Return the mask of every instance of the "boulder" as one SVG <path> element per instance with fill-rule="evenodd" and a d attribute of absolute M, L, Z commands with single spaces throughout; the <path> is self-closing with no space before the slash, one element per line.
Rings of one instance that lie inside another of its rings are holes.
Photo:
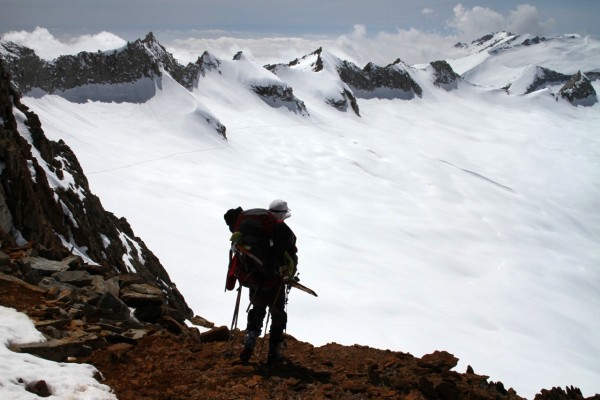
<path fill-rule="evenodd" d="M 54 261 L 39 257 L 30 257 L 22 261 L 29 262 L 32 268 L 38 271 L 42 276 L 48 276 L 56 272 L 61 272 L 68 271 L 70 268 L 69 263 L 71 259 L 66 259 L 62 261 Z"/>
<path fill-rule="evenodd" d="M 61 272 L 52 273 L 52 277 L 63 283 L 68 283 L 78 287 L 83 287 L 92 284 L 93 279 L 91 275 L 86 271 L 61 271 Z"/>
<path fill-rule="evenodd" d="M 110 293 L 106 293 L 99 298 L 96 304 L 96 307 L 105 311 L 103 314 L 104 316 L 114 320 L 125 320 L 129 318 L 131 313 L 129 308 L 122 300 Z"/>
<path fill-rule="evenodd" d="M 220 326 L 222 327 L 217 327 L 210 330 L 206 332 L 200 334 L 201 341 L 204 343 L 215 342 L 224 342 L 230 339 L 230 330 L 225 326 Z"/>
<path fill-rule="evenodd" d="M 10 256 L 9 256 L 5 253 L 1 251 L 0 252 L 0 267 L 5 267 L 9 265 L 10 263 Z"/>
<path fill-rule="evenodd" d="M 52 339 L 46 342 L 36 343 L 28 343 L 15 345 L 11 345 L 11 349 L 14 351 L 32 354 L 42 358 L 58 362 L 64 361 L 70 357 L 82 357 L 90 354 L 93 350 L 92 343 L 99 340 L 98 336 L 92 334 L 79 338 Z"/>

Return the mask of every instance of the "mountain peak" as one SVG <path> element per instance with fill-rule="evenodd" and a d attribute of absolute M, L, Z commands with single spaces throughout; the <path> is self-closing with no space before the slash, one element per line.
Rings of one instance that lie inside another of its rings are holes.
<path fill-rule="evenodd" d="M 243 51 L 239 50 L 241 51 L 239 51 L 233 56 L 233 60 L 237 61 L 242 60 L 242 57 L 244 57 Z"/>
<path fill-rule="evenodd" d="M 298 69 L 306 69 L 310 68 L 313 72 L 318 72 L 322 70 L 324 66 L 322 56 L 323 50 L 321 46 L 318 49 L 300 58 L 297 58 L 287 64 L 287 66 Z M 274 66 L 270 66 L 268 67 L 274 68 Z"/>
<path fill-rule="evenodd" d="M 148 45 L 152 45 L 153 44 L 157 41 L 153 33 L 154 32 L 149 32 L 142 41 L 144 43 Z"/>
<path fill-rule="evenodd" d="M 560 95 L 575 105 L 590 106 L 598 102 L 597 94 L 588 77 L 579 71 L 560 89 Z"/>

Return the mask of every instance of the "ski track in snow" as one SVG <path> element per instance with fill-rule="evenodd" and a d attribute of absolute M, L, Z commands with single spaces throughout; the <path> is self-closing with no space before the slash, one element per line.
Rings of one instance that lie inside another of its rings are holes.
<path fill-rule="evenodd" d="M 463 171 L 476 177 L 493 184 L 494 185 L 508 191 L 515 193 L 515 191 L 509 187 L 501 184 L 478 173 L 462 168 L 459 167 L 447 161 L 443 160 L 438 160 L 441 162 L 449 165 L 455 168 Z"/>

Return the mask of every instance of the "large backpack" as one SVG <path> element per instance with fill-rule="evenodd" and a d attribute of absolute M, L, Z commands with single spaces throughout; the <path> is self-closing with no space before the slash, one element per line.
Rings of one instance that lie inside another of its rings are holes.
<path fill-rule="evenodd" d="M 274 285 L 277 271 L 276 264 L 276 256 L 273 252 L 273 234 L 278 221 L 272 213 L 265 209 L 252 209 L 244 211 L 240 208 L 234 210 L 230 210 L 225 215 L 225 219 L 232 232 L 232 248 L 226 284 L 226 290 L 234 290 L 236 279 L 243 286 L 254 288 L 259 287 L 268 288 Z"/>

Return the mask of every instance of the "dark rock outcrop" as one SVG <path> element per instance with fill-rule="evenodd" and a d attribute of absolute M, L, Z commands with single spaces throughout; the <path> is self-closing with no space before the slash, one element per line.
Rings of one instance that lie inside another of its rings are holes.
<path fill-rule="evenodd" d="M 529 46 L 541 43 L 546 41 L 546 39 L 547 38 L 543 37 L 536 36 L 536 37 L 529 39 L 529 38 L 524 40 L 521 44 L 521 45 L 525 46 Z"/>
<path fill-rule="evenodd" d="M 472 41 L 471 46 L 477 48 L 479 52 L 488 51 L 491 53 L 497 52 L 510 47 L 511 43 L 517 40 L 520 36 L 507 32 L 497 32 L 495 33 L 487 34 L 480 38 Z"/>
<path fill-rule="evenodd" d="M 341 91 L 335 94 L 329 94 L 329 96 L 333 96 L 325 99 L 326 103 L 340 111 L 345 112 L 350 109 L 358 116 L 360 117 L 360 112 L 357 100 L 352 91 L 346 83 L 341 82 L 342 86 Z M 263 67 L 277 75 L 281 69 L 289 68 L 293 68 L 301 63 L 301 61 L 310 62 L 311 72 L 318 73 L 324 70 L 325 64 L 322 56 L 323 52 L 323 48 L 320 48 L 315 51 L 299 59 L 297 58 L 287 64 L 270 64 Z M 337 74 L 337 69 L 335 69 L 335 73 Z"/>
<path fill-rule="evenodd" d="M 119 218 L 104 209 L 98 197 L 91 193 L 88 183 L 75 155 L 63 141 L 55 142 L 45 138 L 39 118 L 20 102 L 20 95 L 11 85 L 9 75 L 4 69 L 4 62 L 0 60 L 0 187 L 0 213 L 3 217 L 0 238 L 5 245 L 22 245 L 28 242 L 34 243 L 37 251 L 52 259 L 61 260 L 74 251 L 116 274 L 137 273 L 144 282 L 158 286 L 165 294 L 165 304 L 188 319 L 193 313 L 158 259 L 134 233 L 125 218 Z"/>
<path fill-rule="evenodd" d="M 526 94 L 531 93 L 551 85 L 562 84 L 569 80 L 570 76 L 542 67 L 537 67 L 537 72 L 535 76 L 534 80 L 531 85 L 527 89 Z"/>
<path fill-rule="evenodd" d="M 89 356 L 94 350 L 112 343 L 127 343 L 134 344 L 145 335 L 158 329 L 166 329 L 180 333 L 185 331 L 198 337 L 198 331 L 183 329 L 184 318 L 180 312 L 170 308 L 163 290 L 156 285 L 145 282 L 140 274 L 118 274 L 110 268 L 99 268 L 95 265 L 84 263 L 80 257 L 70 257 L 59 262 L 40 257 L 33 245 L 18 247 L 5 247 L 0 253 L 11 260 L 0 268 L 0 305 L 15 306 L 32 318 L 37 329 L 45 335 L 47 341 L 12 345 L 12 350 L 34 354 L 53 361 L 64 361 L 71 357 Z M 54 272 L 58 265 L 63 265 L 68 269 Z M 33 272 L 43 279 L 33 279 Z M 205 320 L 205 325 L 212 326 Z"/>
<path fill-rule="evenodd" d="M 455 371 L 459 358 L 445 351 L 434 351 L 419 358 L 407 353 L 379 349 L 358 345 L 347 346 L 331 343 L 317 347 L 286 335 L 285 359 L 277 365 L 263 364 L 266 355 L 257 351 L 248 364 L 239 364 L 233 357 L 241 350 L 243 333 L 222 326 L 200 333 L 165 316 L 153 323 L 140 323 L 131 318 L 107 313 L 109 305 L 90 298 L 90 293 L 109 293 L 94 286 L 78 288 L 65 288 L 56 284 L 48 288 L 31 285 L 19 279 L 20 269 L 19 248 L 8 253 L 10 261 L 0 269 L 0 304 L 24 312 L 33 320 L 36 327 L 47 338 L 47 342 L 13 345 L 12 350 L 31 353 L 52 360 L 90 363 L 100 371 L 106 385 L 110 386 L 120 400 L 172 398 L 184 398 L 192 400 L 209 399 L 269 398 L 276 399 L 300 398 L 369 399 L 446 399 L 523 400 L 512 388 L 475 371 L 470 365 L 464 373 Z M 572 387 L 541 390 L 534 400 L 584 400 L 580 390 Z M 140 279 L 133 276 L 117 277 L 118 294 Z M 106 279 L 88 265 L 80 264 L 74 270 L 85 269 L 98 281 Z M 259 350 L 269 339 L 261 336 L 257 345 Z M 598 394 L 587 400 L 599 400 Z"/>
<path fill-rule="evenodd" d="M 593 71 L 589 71 L 585 72 L 585 75 L 592 81 L 594 81 L 600 79 L 600 72 L 599 70 L 595 70 Z"/>
<path fill-rule="evenodd" d="M 219 75 L 221 73 L 219 69 L 221 61 L 206 51 L 193 63 L 190 63 L 178 73 L 172 76 L 181 84 L 189 90 L 198 87 L 198 83 L 201 76 L 204 77 L 208 71 L 218 71 Z"/>
<path fill-rule="evenodd" d="M 160 62 L 170 65 L 166 52 L 162 46 L 157 45 L 151 32 L 145 39 L 129 43 L 121 49 L 98 53 L 82 52 L 76 55 L 61 56 L 50 62 L 41 59 L 30 49 L 11 43 L 3 44 L 7 70 L 11 75 L 16 88 L 22 93 L 30 93 L 34 90 L 59 94 L 73 101 L 83 101 L 85 97 L 94 100 L 100 100 L 94 92 L 84 93 L 74 93 L 72 89 L 86 85 L 123 84 L 132 84 L 141 80 L 148 79 L 147 88 L 153 94 L 153 78 L 161 77 Z M 129 97 L 130 91 L 124 91 L 122 96 L 112 93 L 111 101 L 132 101 Z M 149 96 L 149 93 L 139 93 L 139 89 L 135 96 Z M 153 55 L 147 46 L 155 50 Z"/>
<path fill-rule="evenodd" d="M 351 91 L 345 88 L 341 94 L 341 98 L 337 99 L 330 98 L 326 100 L 328 104 L 341 111 L 347 111 L 349 107 L 353 110 L 356 115 L 360 117 L 360 110 L 358 105 L 357 100 Z"/>
<path fill-rule="evenodd" d="M 275 108 L 284 107 L 293 112 L 300 115 L 305 116 L 309 115 L 306 109 L 304 102 L 294 96 L 292 87 L 281 84 L 271 84 L 269 85 L 251 85 L 252 90 L 267 104 Z"/>
<path fill-rule="evenodd" d="M 407 67 L 398 59 L 393 63 L 385 67 L 379 67 L 372 63 L 367 64 L 362 70 L 352 63 L 348 61 L 343 61 L 337 67 L 340 78 L 351 88 L 355 96 L 359 98 L 377 98 L 403 99 L 407 100 L 422 95 L 422 89 L 407 71 Z"/>
<path fill-rule="evenodd" d="M 540 393 L 536 394 L 533 400 L 584 400 L 583 394 L 580 389 L 572 386 L 567 386 L 565 390 L 559 387 L 554 387 L 550 390 L 546 389 L 542 389 Z M 600 400 L 600 394 L 596 394 L 595 396 L 587 398 L 587 400 Z"/>
<path fill-rule="evenodd" d="M 299 64 L 301 60 L 304 60 L 310 57 L 315 59 L 311 64 L 312 69 L 314 72 L 318 72 L 322 71 L 324 67 L 324 63 L 321 55 L 323 51 L 322 46 L 313 52 L 299 59 L 298 58 L 292 61 L 287 64 L 288 66 L 292 67 Z M 267 69 L 270 69 L 270 66 L 266 66 Z"/>
<path fill-rule="evenodd" d="M 254 93 L 258 95 L 260 99 L 273 108 L 278 108 L 285 107 L 290 111 L 303 116 L 308 116 L 309 114 L 303 101 L 297 98 L 293 92 L 293 88 L 280 81 L 274 79 L 264 81 L 260 80 L 247 82 L 246 84 Z M 239 61 L 244 60 L 244 55 L 242 51 L 238 51 L 233 58 L 234 61 Z M 267 67 L 264 68 L 272 72 L 274 71 Z"/>
<path fill-rule="evenodd" d="M 579 71 L 561 88 L 559 92 L 561 96 L 569 101 L 572 105 L 591 106 L 598 102 L 597 94 L 591 83 L 590 79 Z"/>
<path fill-rule="evenodd" d="M 434 70 L 434 78 L 435 76 L 434 85 L 435 85 L 449 91 L 457 88 L 459 82 L 461 78 L 452 68 L 446 61 L 441 60 L 430 63 Z"/>
<path fill-rule="evenodd" d="M 205 67 L 204 58 L 199 58 L 196 63 L 190 63 L 184 68 L 155 38 L 151 31 L 145 38 L 130 42 L 120 49 L 103 52 L 81 52 L 76 55 L 61 56 L 52 61 L 46 61 L 39 58 L 33 50 L 9 42 L 0 44 L 2 57 L 5 61 L 5 68 L 10 73 L 13 83 L 19 92 L 32 96 L 41 96 L 47 93 L 61 96 L 72 102 L 83 103 L 88 101 L 123 102 L 132 102 L 139 103 L 147 101 L 156 94 L 156 88 L 162 85 L 162 70 L 166 71 L 180 84 L 190 90 L 197 85 L 199 75 Z M 205 119 L 222 137 L 226 139 L 226 128 L 213 115 L 205 114 Z"/>

